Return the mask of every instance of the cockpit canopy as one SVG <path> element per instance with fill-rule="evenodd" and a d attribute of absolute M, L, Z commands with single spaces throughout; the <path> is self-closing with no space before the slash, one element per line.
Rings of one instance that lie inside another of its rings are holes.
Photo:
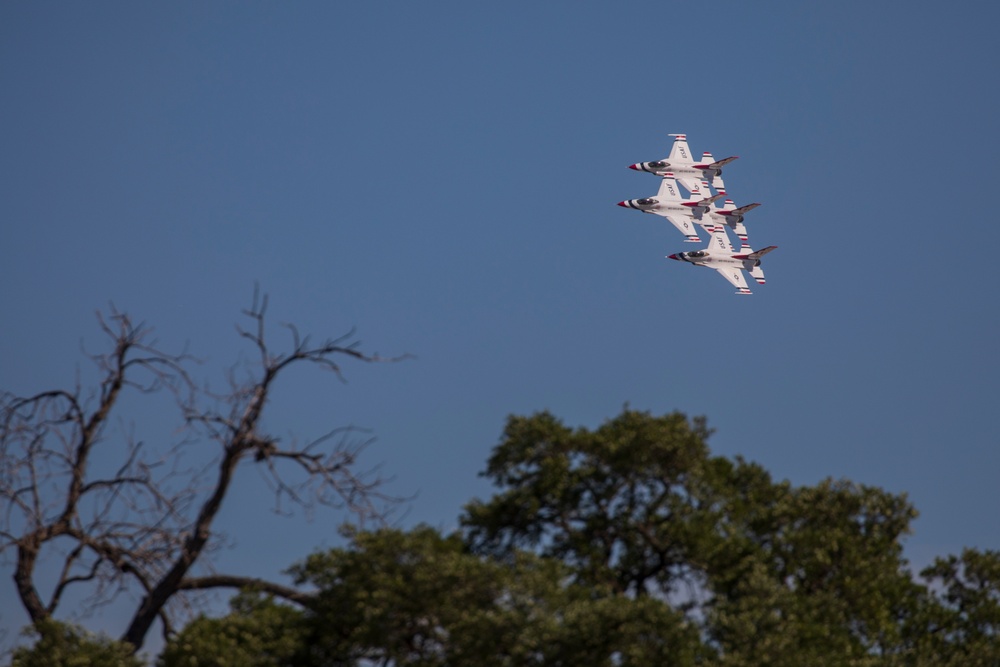
<path fill-rule="evenodd" d="M 693 251 L 685 253 L 685 256 L 688 258 L 695 259 L 704 257 L 709 254 L 705 251 Z"/>
<path fill-rule="evenodd" d="M 660 169 L 668 167 L 669 163 L 665 161 L 659 160 L 661 161 L 653 161 L 647 164 L 649 167 L 655 169 Z"/>
<path fill-rule="evenodd" d="M 654 198 L 643 198 L 636 200 L 636 203 L 641 206 L 649 206 L 657 204 L 659 201 Z"/>

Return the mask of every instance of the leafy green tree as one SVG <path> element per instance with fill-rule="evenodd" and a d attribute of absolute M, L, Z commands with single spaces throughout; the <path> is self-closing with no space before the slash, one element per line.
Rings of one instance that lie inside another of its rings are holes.
<path fill-rule="evenodd" d="M 667 605 L 654 600 L 638 601 L 614 595 L 607 588 L 566 584 L 568 571 L 561 562 L 515 551 L 502 561 L 471 554 L 459 535 L 443 536 L 427 526 L 408 532 L 392 530 L 353 534 L 351 547 L 313 555 L 293 569 L 300 584 L 314 584 L 319 590 L 310 610 L 307 665 L 360 664 L 437 666 L 442 665 L 516 666 L 523 665 L 694 665 L 701 649 L 696 629 Z"/>
<path fill-rule="evenodd" d="M 546 411 L 530 417 L 509 417 L 502 441 L 494 450 L 484 474 L 501 489 L 489 502 L 474 501 L 467 506 L 463 523 L 470 543 L 478 552 L 502 555 L 516 548 L 535 548 L 540 554 L 564 561 L 574 569 L 581 582 L 608 585 L 618 592 L 638 595 L 670 592 L 689 579 L 706 537 L 711 537 L 716 515 L 714 485 L 716 461 L 710 459 L 705 441 L 709 434 L 704 419 L 690 420 L 678 413 L 655 418 L 643 412 L 627 411 L 593 431 L 568 428 Z"/>
<path fill-rule="evenodd" d="M 798 656 L 814 664 L 839 664 L 808 655 L 813 649 L 860 665 L 899 650 L 902 640 L 899 619 L 914 609 L 922 592 L 906 570 L 900 541 L 915 513 L 905 499 L 875 488 L 828 480 L 812 487 L 792 488 L 785 484 L 769 505 L 759 503 L 752 522 L 744 524 L 737 548 L 715 561 L 707 579 L 713 593 L 708 616 L 710 635 L 736 665 L 775 659 L 779 656 Z M 767 643 L 778 641 L 782 650 L 770 651 Z M 756 654 L 763 644 L 764 655 Z M 755 630 L 748 634 L 748 622 Z"/>
<path fill-rule="evenodd" d="M 278 667 L 291 664 L 296 654 L 302 651 L 305 632 L 302 622 L 303 613 L 300 609 L 277 603 L 270 597 L 263 597 L 246 591 L 231 599 L 231 613 L 225 617 L 215 619 L 202 616 L 190 623 L 167 643 L 157 662 L 158 667 Z"/>
<path fill-rule="evenodd" d="M 144 662 L 133 654 L 134 647 L 129 644 L 118 642 L 104 636 L 92 634 L 71 625 L 51 620 L 46 620 L 29 628 L 27 634 L 39 637 L 33 646 L 17 648 L 12 655 L 11 667 L 143 667 Z"/>
<path fill-rule="evenodd" d="M 469 503 L 463 522 L 469 543 L 477 552 L 501 555 L 525 547 L 570 564 L 577 582 L 609 586 L 620 594 L 668 601 L 700 626 L 707 644 L 718 652 L 720 664 L 864 664 L 899 651 L 902 640 L 897 620 L 913 610 L 921 592 L 906 572 L 900 543 L 916 513 L 905 498 L 871 487 L 827 480 L 817 485 L 796 488 L 786 482 L 776 482 L 757 464 L 711 456 L 705 442 L 710 433 L 703 419 L 689 420 L 680 413 L 658 416 L 627 410 L 593 430 L 568 428 L 548 413 L 511 418 L 483 473 L 500 488 L 492 500 Z"/>
<path fill-rule="evenodd" d="M 904 628 L 909 640 L 908 650 L 898 664 L 922 666 L 929 665 L 948 667 L 993 667 L 1000 664 L 1000 551 L 965 549 L 960 556 L 950 556 L 936 559 L 932 565 L 922 571 L 921 575 L 929 584 L 927 597 L 923 600 L 918 613 L 907 619 Z"/>
<path fill-rule="evenodd" d="M 994 667 L 1000 664 L 1000 553 L 971 551 L 938 560 L 921 574 L 927 586 L 913 579 L 901 550 L 916 513 L 906 496 L 840 479 L 802 486 L 776 480 L 759 464 L 710 455 L 706 420 L 626 410 L 594 430 L 568 428 L 549 413 L 511 418 L 483 473 L 499 487 L 493 498 L 468 504 L 461 533 L 446 535 L 425 526 L 409 531 L 348 532 L 349 546 L 314 554 L 291 569 L 298 586 L 315 589 L 301 595 L 302 612 L 251 596 L 239 599 L 229 617 L 216 621 L 201 619 L 187 628 L 161 659 L 160 667 L 243 664 L 258 665 L 502 666 L 639 665 L 814 667 Z"/>

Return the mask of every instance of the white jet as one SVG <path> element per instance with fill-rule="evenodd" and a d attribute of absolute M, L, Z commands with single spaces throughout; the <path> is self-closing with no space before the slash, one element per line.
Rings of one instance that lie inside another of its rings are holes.
<path fill-rule="evenodd" d="M 738 158 L 738 156 L 732 156 L 716 161 L 710 153 L 704 152 L 700 162 L 695 161 L 688 146 L 685 134 L 670 134 L 675 139 L 668 157 L 658 161 L 637 163 L 629 166 L 632 170 L 644 171 L 662 176 L 669 172 L 673 173 L 685 188 L 692 193 L 701 181 L 709 181 L 717 192 L 725 194 L 725 186 L 721 177 L 722 167 Z"/>
<path fill-rule="evenodd" d="M 745 244 L 737 254 L 723 227 L 713 233 L 708 247 L 703 250 L 670 254 L 668 258 L 714 269 L 738 289 L 737 294 L 751 294 L 742 271 L 748 271 L 758 284 L 765 284 L 765 279 L 760 260 L 766 254 L 777 248 L 777 246 L 771 246 L 755 251 Z"/>
<path fill-rule="evenodd" d="M 716 210 L 712 203 L 726 194 L 708 195 L 708 187 L 703 188 L 698 184 L 692 184 L 691 195 L 688 199 L 682 198 L 672 174 L 668 172 L 661 182 L 659 190 L 655 197 L 626 200 L 617 203 L 620 206 L 634 209 L 664 217 L 683 234 L 688 242 L 697 242 L 701 240 L 693 224 L 705 226 L 711 232 L 715 225 L 709 218 L 711 211 Z"/>

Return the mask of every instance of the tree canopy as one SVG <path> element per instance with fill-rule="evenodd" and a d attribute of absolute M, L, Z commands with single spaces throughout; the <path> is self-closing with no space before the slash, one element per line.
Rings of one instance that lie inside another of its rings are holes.
<path fill-rule="evenodd" d="M 395 529 L 353 533 L 349 546 L 314 554 L 291 569 L 298 583 L 313 586 L 317 592 L 302 613 L 282 619 L 283 635 L 303 638 L 291 663 L 302 665 L 473 665 L 507 667 L 522 665 L 696 665 L 700 646 L 696 627 L 670 606 L 650 600 L 615 595 L 610 589 L 566 583 L 569 571 L 560 561 L 522 552 L 502 561 L 472 554 L 458 533 L 446 536 L 429 527 L 421 526 L 406 532 Z M 203 638 L 236 637 L 235 628 L 255 627 L 254 614 L 276 608 L 271 601 L 259 600 L 257 606 L 243 607 L 221 621 L 203 619 L 190 624 L 167 647 L 160 667 L 231 664 L 204 660 L 217 652 Z M 261 666 L 274 664 L 249 657 L 248 665 Z M 260 633 L 252 633 L 254 648 L 261 645 Z M 275 652 L 266 648 L 258 655 L 270 655 Z"/>
<path fill-rule="evenodd" d="M 158 667 L 320 665 L 442 666 L 447 665 L 663 665 L 721 667 L 741 665 L 874 667 L 1000 665 L 1000 552 L 971 550 L 940 558 L 916 576 L 903 556 L 903 542 L 917 513 L 905 496 L 844 480 L 827 479 L 804 487 L 776 480 L 759 464 L 712 455 L 706 420 L 675 413 L 658 416 L 628 409 L 594 429 L 570 428 L 548 412 L 511 417 L 482 474 L 496 485 L 493 496 L 468 502 L 456 532 L 446 533 L 428 526 L 345 530 L 346 545 L 309 555 L 290 568 L 297 596 L 277 596 L 265 589 L 249 590 L 234 599 L 231 613 L 222 618 L 199 617 L 173 636 L 159 659 Z"/>
<path fill-rule="evenodd" d="M 829 654 L 860 661 L 897 649 L 900 639 L 896 621 L 920 594 L 906 569 L 901 542 L 917 513 L 903 496 L 845 481 L 825 480 L 814 486 L 798 487 L 775 481 L 759 465 L 710 455 L 706 440 L 710 433 L 704 419 L 688 419 L 679 412 L 662 416 L 628 410 L 594 430 L 568 428 L 549 413 L 511 418 L 483 473 L 500 489 L 492 499 L 469 503 L 463 521 L 469 541 L 479 553 L 501 556 L 522 547 L 570 564 L 578 583 L 610 585 L 623 596 L 650 596 L 682 610 L 701 627 L 702 638 L 724 664 L 784 664 Z"/>
<path fill-rule="evenodd" d="M 11 667 L 142 667 L 143 661 L 135 655 L 131 645 L 113 640 L 105 636 L 89 633 L 75 626 L 47 619 L 29 628 L 28 635 L 37 637 L 36 643 L 30 647 L 21 647 L 13 651 L 11 658 Z"/>

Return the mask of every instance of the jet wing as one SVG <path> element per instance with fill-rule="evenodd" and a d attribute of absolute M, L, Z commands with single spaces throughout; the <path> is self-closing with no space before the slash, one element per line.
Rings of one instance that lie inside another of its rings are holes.
<path fill-rule="evenodd" d="M 694 161 L 687 143 L 686 134 L 671 134 L 670 136 L 674 137 L 674 142 L 667 160 L 672 163 L 681 163 L 690 164 Z"/>
<path fill-rule="evenodd" d="M 701 176 L 683 176 L 679 175 L 675 177 L 689 193 L 694 193 L 702 190 L 701 184 Z"/>
<path fill-rule="evenodd" d="M 707 249 L 714 253 L 731 255 L 735 250 L 724 227 L 718 227 L 713 231 L 709 245 Z"/>
<path fill-rule="evenodd" d="M 741 242 L 741 247 L 740 251 L 749 250 L 748 236 L 746 228 L 743 222 L 738 222 L 734 227 L 734 231 Z"/>
<path fill-rule="evenodd" d="M 746 280 L 741 269 L 737 267 L 712 267 L 734 286 L 738 288 L 737 294 L 750 294 L 752 293 L 748 287 Z"/>
<path fill-rule="evenodd" d="M 669 213 L 662 213 L 661 215 L 677 228 L 680 232 L 686 236 L 686 241 L 691 242 L 700 242 L 700 238 L 698 235 L 692 219 L 685 216 Z"/>
<path fill-rule="evenodd" d="M 658 198 L 672 202 L 679 202 L 683 200 L 678 190 L 675 179 L 666 175 L 662 180 L 657 195 Z"/>

